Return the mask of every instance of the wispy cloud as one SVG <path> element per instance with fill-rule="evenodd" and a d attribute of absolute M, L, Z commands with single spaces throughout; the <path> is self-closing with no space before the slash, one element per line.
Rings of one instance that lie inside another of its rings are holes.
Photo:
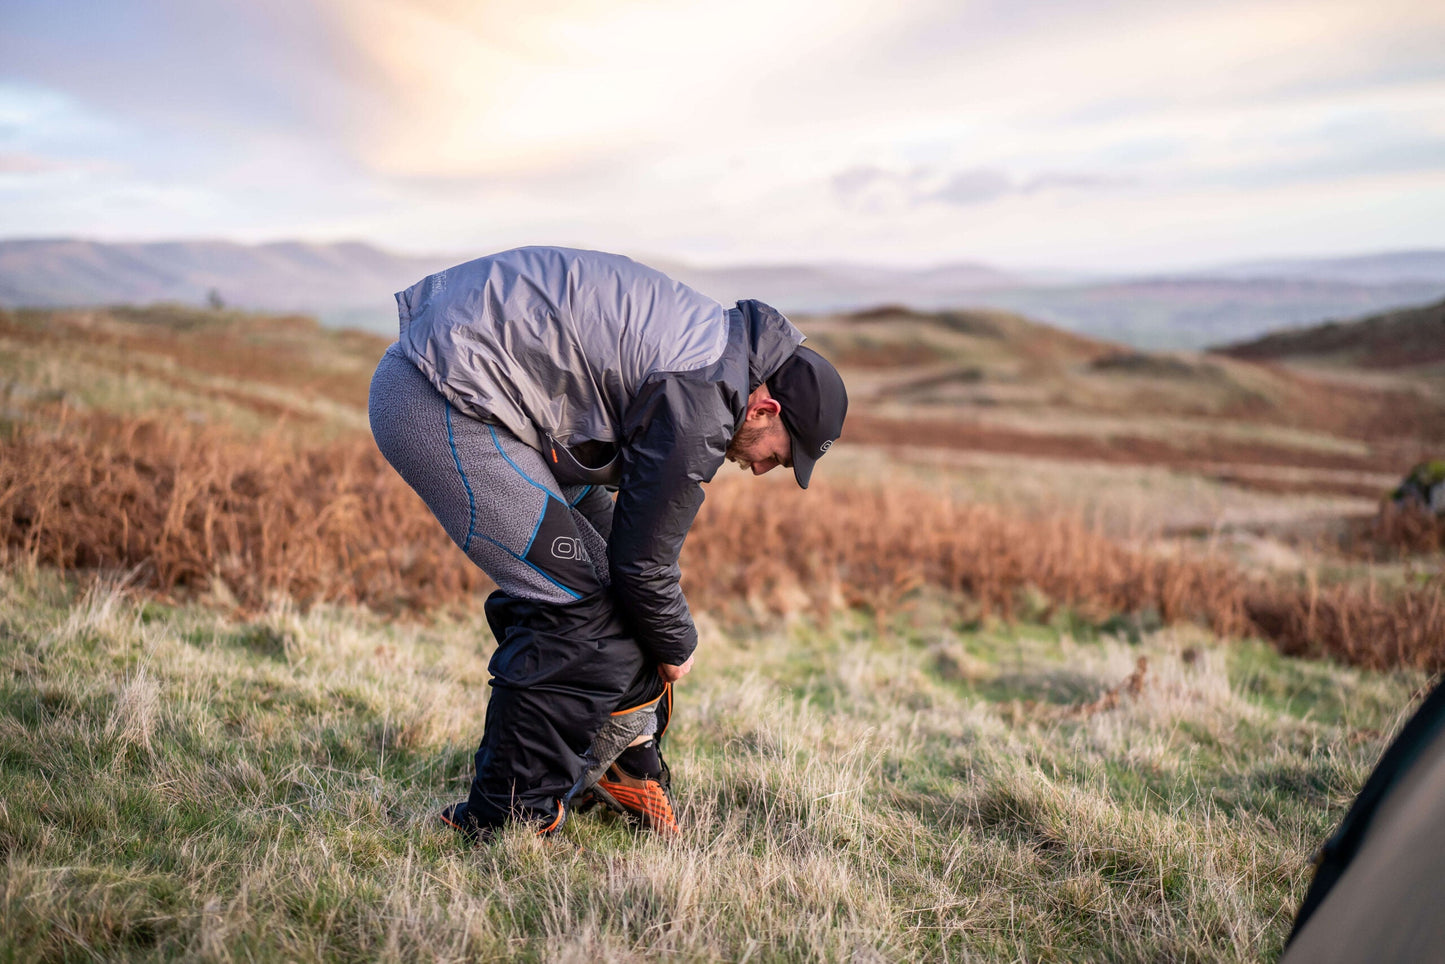
<path fill-rule="evenodd" d="M 69 165 L 65 162 L 21 152 L 0 152 L 0 174 L 21 175 L 32 175 L 67 169 Z"/>
<path fill-rule="evenodd" d="M 89 158 L 72 158 L 47 156 L 21 151 L 0 151 L 0 174 L 21 177 L 85 174 L 105 171 L 109 166 L 107 161 Z"/>
<path fill-rule="evenodd" d="M 955 171 L 944 171 L 928 167 L 918 167 L 900 173 L 873 166 L 856 166 L 832 175 L 831 184 L 838 199 L 847 207 L 881 212 L 898 205 L 909 207 L 935 203 L 963 207 L 983 204 L 1013 195 L 1025 196 L 1047 191 L 1091 191 L 1116 189 L 1133 183 L 1130 179 L 1078 173 L 1045 172 L 1025 177 L 1016 177 L 995 168 L 972 168 Z"/>

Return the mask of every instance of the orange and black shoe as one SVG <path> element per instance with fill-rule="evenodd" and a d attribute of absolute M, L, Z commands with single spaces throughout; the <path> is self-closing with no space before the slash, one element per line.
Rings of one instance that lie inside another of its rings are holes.
<path fill-rule="evenodd" d="M 644 744 L 626 749 L 591 789 L 595 799 L 624 815 L 640 826 L 667 835 L 678 834 L 680 829 L 669 789 L 670 783 L 668 770 L 658 751 L 655 740 L 649 740 Z"/>
<path fill-rule="evenodd" d="M 476 843 L 490 838 L 495 831 L 495 828 L 482 826 L 469 815 L 466 800 L 444 808 L 438 816 L 443 823 L 460 833 L 470 841 Z"/>
<path fill-rule="evenodd" d="M 466 800 L 445 808 L 438 816 L 443 823 L 462 834 L 471 842 L 476 843 L 490 840 L 500 828 L 496 825 L 480 823 L 468 813 L 468 806 Z M 561 827 L 565 821 L 567 811 L 563 803 L 558 800 L 556 817 L 547 823 L 543 817 L 537 821 L 537 836 L 548 836 Z"/>

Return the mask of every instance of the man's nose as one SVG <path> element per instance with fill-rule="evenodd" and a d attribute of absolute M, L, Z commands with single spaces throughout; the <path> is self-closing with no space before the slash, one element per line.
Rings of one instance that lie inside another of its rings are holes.
<path fill-rule="evenodd" d="M 766 473 L 776 467 L 778 463 L 775 459 L 771 459 L 762 463 L 754 462 L 752 465 L 753 475 L 758 476 Z"/>

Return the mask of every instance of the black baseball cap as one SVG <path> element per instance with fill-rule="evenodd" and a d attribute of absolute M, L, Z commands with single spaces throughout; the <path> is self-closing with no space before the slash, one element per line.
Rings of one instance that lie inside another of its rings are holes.
<path fill-rule="evenodd" d="M 766 382 L 770 395 L 780 403 L 782 421 L 791 439 L 793 468 L 798 485 L 806 490 L 815 463 L 831 446 L 841 433 L 847 410 L 848 399 L 843 381 L 833 365 L 813 350 L 800 346 Z"/>

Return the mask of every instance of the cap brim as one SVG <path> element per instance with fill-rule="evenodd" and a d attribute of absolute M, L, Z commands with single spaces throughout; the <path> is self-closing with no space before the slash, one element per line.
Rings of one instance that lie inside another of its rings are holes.
<path fill-rule="evenodd" d="M 799 445 L 797 438 L 789 431 L 792 453 L 792 465 L 796 480 L 801 489 L 807 489 L 812 472 L 817 460 L 817 458 L 808 453 L 804 447 Z"/>

